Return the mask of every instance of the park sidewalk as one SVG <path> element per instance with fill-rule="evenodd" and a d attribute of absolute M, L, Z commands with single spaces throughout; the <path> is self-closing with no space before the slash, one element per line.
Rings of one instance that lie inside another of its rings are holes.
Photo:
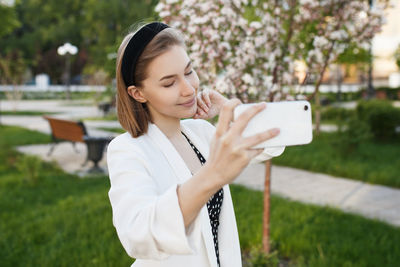
<path fill-rule="evenodd" d="M 334 207 L 344 211 L 355 213 L 370 218 L 378 219 L 396 226 L 400 226 L 400 190 L 384 186 L 367 184 L 359 181 L 348 179 L 286 167 L 272 166 L 271 192 L 292 200 L 324 206 Z M 66 172 L 82 174 L 88 167 L 82 167 L 86 153 L 84 144 L 78 144 L 78 149 L 82 152 L 77 154 L 69 143 L 62 143 L 57 145 L 51 157 L 46 156 L 50 145 L 34 145 L 18 147 L 17 149 L 22 152 L 37 155 L 48 161 L 55 160 Z M 20 104 L 20 109 L 60 112 L 56 117 L 74 119 L 99 116 L 99 111 L 94 106 L 72 106 L 62 105 L 56 101 L 32 101 Z M 264 164 L 253 164 L 248 166 L 234 182 L 256 190 L 263 190 L 265 170 Z M 48 122 L 39 116 L 2 116 L 0 121 L 4 124 L 16 125 L 46 133 L 50 132 Z M 113 135 L 114 134 L 103 130 L 97 130 L 96 127 L 117 127 L 119 122 L 101 121 L 84 121 L 88 128 L 89 134 Z M 106 153 L 100 165 L 106 171 Z M 10 110 L 10 105 L 2 104 L 3 110 Z"/>
<path fill-rule="evenodd" d="M 324 206 L 328 206 L 340 209 L 349 212 L 359 214 L 368 218 L 377 219 L 396 226 L 400 226 L 400 190 L 389 187 L 369 184 L 359 181 L 326 175 L 293 168 L 277 166 L 272 166 L 271 173 L 271 192 L 292 200 Z M 256 190 L 264 190 L 265 168 L 265 164 L 253 164 L 248 166 L 234 182 Z"/>

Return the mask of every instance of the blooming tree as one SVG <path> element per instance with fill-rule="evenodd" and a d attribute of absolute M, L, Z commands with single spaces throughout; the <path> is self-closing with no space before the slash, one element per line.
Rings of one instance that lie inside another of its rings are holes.
<path fill-rule="evenodd" d="M 248 62 L 254 61 L 255 55 L 249 42 L 245 42 L 247 36 L 248 22 L 241 15 L 244 11 L 244 5 L 245 1 L 239 0 L 232 1 L 228 0 L 215 1 L 195 0 L 161 0 L 155 8 L 161 18 L 167 23 L 183 31 L 188 47 L 188 51 L 191 57 L 204 86 L 218 89 L 221 92 L 229 94 L 236 94 L 245 90 L 245 84 L 253 84 L 253 78 L 249 75 L 245 75 L 244 71 Z M 248 53 L 244 53 L 243 49 L 247 49 Z"/>
<path fill-rule="evenodd" d="M 381 30 L 384 20 L 384 10 L 388 5 L 388 1 L 381 1 L 375 4 L 372 9 L 366 1 L 359 0 L 355 1 L 338 0 L 328 1 L 300 0 L 299 13 L 301 15 L 296 22 L 306 25 L 306 34 L 301 35 L 301 37 L 298 41 L 299 47 L 306 48 L 302 52 L 302 58 L 307 66 L 307 72 L 315 78 L 315 88 L 314 92 L 308 99 L 315 97 L 316 107 L 316 118 L 315 120 L 317 135 L 319 131 L 320 119 L 319 87 L 321 83 L 325 72 L 330 64 L 334 62 L 345 49 L 352 45 L 367 49 L 374 35 Z"/>
<path fill-rule="evenodd" d="M 161 0 L 155 9 L 164 21 L 184 32 L 189 52 L 202 82 L 203 86 L 213 88 L 228 95 L 238 97 L 245 101 L 253 99 L 268 100 L 272 101 L 282 99 L 281 89 L 283 84 L 293 84 L 295 76 L 295 70 L 293 58 L 296 50 L 291 38 L 293 31 L 282 26 L 289 18 L 294 16 L 292 7 L 297 1 L 279 1 L 287 3 L 285 5 L 260 3 L 256 0 L 250 2 L 246 0 L 221 0 L 217 1 L 203 0 L 198 1 L 190 0 Z M 252 10 L 254 14 L 252 21 L 248 20 L 245 15 L 248 10 Z"/>

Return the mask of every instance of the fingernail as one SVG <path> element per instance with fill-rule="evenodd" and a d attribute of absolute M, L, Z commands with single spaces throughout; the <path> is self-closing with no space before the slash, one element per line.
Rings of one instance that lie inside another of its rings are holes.
<path fill-rule="evenodd" d="M 275 128 L 271 130 L 271 133 L 274 135 L 276 135 L 280 133 L 280 129 L 279 128 Z"/>

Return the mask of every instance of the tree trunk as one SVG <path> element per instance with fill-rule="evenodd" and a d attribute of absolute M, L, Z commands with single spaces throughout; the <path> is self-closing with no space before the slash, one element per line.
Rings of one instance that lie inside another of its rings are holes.
<path fill-rule="evenodd" d="M 320 127 L 321 115 L 320 111 L 321 111 L 320 99 L 320 95 L 319 91 L 316 91 L 315 98 L 315 135 L 318 136 L 320 132 Z"/>
<path fill-rule="evenodd" d="M 264 195 L 264 202 L 263 223 L 263 236 L 262 240 L 263 246 L 263 252 L 267 254 L 269 254 L 270 250 L 270 243 L 269 239 L 270 235 L 270 203 L 270 188 L 271 182 L 270 184 L 271 172 L 271 160 L 267 160 L 265 163 L 265 174 Z"/>
<path fill-rule="evenodd" d="M 368 73 L 367 92 L 367 99 L 371 99 L 375 97 L 375 90 L 373 84 L 373 61 L 372 46 L 372 42 L 370 42 L 369 51 L 370 59 L 369 57 L 368 68 Z"/>
<path fill-rule="evenodd" d="M 342 72 L 341 69 L 340 64 L 337 64 L 336 74 L 337 78 L 337 86 L 338 90 L 336 99 L 338 103 L 339 102 L 341 101 L 341 88 L 343 80 Z"/>

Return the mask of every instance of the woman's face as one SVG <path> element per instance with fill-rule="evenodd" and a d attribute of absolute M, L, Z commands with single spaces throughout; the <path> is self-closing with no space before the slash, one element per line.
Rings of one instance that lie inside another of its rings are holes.
<path fill-rule="evenodd" d="M 178 119 L 191 117 L 196 113 L 197 105 L 196 95 L 199 84 L 198 76 L 192 67 L 191 62 L 184 48 L 177 45 L 171 47 L 168 51 L 155 58 L 148 66 L 148 78 L 142 82 L 143 86 L 139 90 L 142 96 L 146 101 L 148 107 L 154 121 L 165 119 Z"/>

